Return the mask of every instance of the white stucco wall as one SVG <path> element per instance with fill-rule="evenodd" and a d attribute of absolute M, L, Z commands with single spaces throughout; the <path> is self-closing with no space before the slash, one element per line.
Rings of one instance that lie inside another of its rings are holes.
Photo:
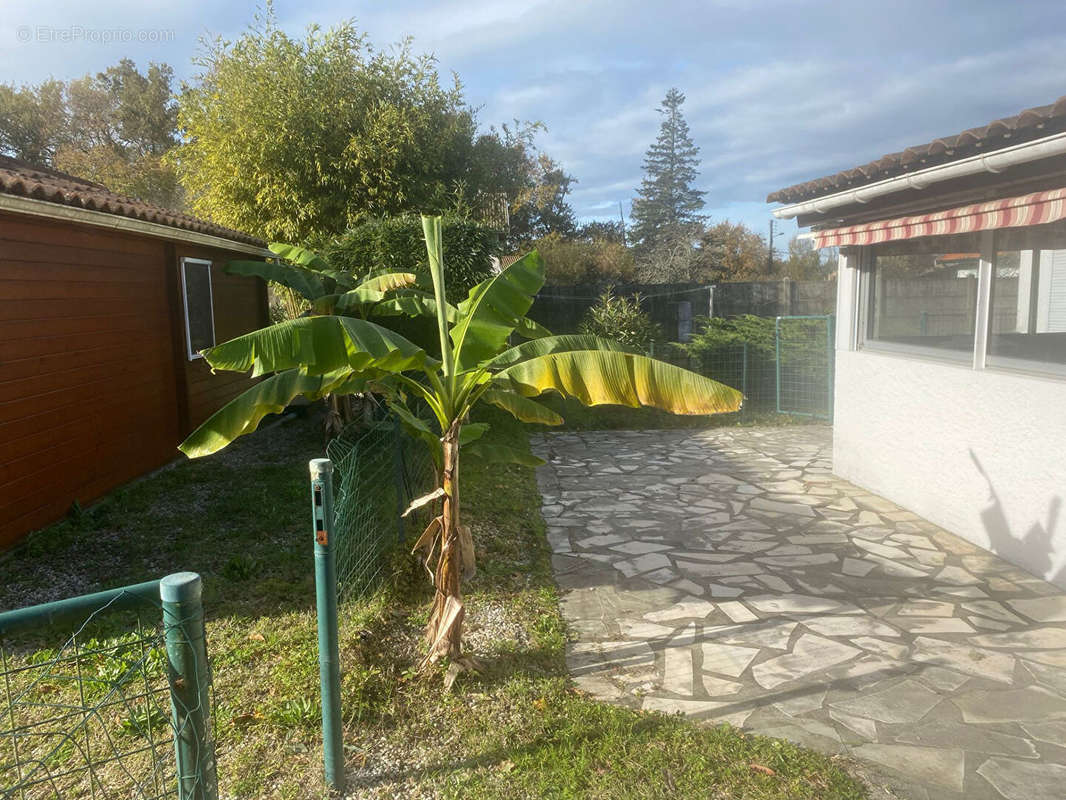
<path fill-rule="evenodd" d="M 855 271 L 842 262 L 839 300 L 834 432 L 834 472 L 892 501 L 1066 589 L 1066 381 L 922 359 L 914 356 L 855 350 L 850 335 Z"/>

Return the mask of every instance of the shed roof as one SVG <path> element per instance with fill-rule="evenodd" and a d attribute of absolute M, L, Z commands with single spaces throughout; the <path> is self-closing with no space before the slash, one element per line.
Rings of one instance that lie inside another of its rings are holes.
<path fill-rule="evenodd" d="M 909 147 L 899 152 L 886 155 L 872 162 L 828 176 L 804 182 L 778 190 L 768 195 L 767 202 L 795 203 L 862 186 L 889 178 L 976 155 L 988 153 L 1051 134 L 1066 129 L 1066 95 L 1051 104 L 1027 109 L 1013 116 L 1005 118 L 950 136 L 941 137 L 927 143 Z"/>
<path fill-rule="evenodd" d="M 264 248 L 267 243 L 257 237 L 182 213 L 113 192 L 103 185 L 48 168 L 5 156 L 0 156 L 0 193 L 135 219 Z"/>

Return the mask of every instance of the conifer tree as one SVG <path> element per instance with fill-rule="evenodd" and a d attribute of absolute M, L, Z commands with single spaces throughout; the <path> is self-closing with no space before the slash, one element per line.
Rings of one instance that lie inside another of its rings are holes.
<path fill-rule="evenodd" d="M 658 139 L 648 149 L 643 164 L 645 175 L 632 209 L 634 239 L 645 245 L 652 245 L 663 234 L 675 235 L 680 231 L 704 219 L 700 212 L 704 205 L 703 196 L 705 192 L 695 189 L 692 185 L 698 174 L 699 150 L 690 137 L 688 125 L 680 111 L 686 96 L 676 88 L 671 88 L 667 93 L 659 111 L 663 117 Z"/>

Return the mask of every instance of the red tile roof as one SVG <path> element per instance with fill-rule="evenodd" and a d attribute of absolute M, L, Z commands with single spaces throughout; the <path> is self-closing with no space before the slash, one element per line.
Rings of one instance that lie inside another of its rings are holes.
<path fill-rule="evenodd" d="M 0 194 L 19 196 L 63 205 L 121 216 L 218 237 L 229 240 L 266 248 L 266 242 L 254 236 L 182 213 L 114 193 L 102 185 L 54 170 L 5 156 L 0 156 Z"/>
<path fill-rule="evenodd" d="M 795 203 L 862 186 L 899 175 L 958 160 L 977 154 L 988 153 L 1066 129 L 1066 95 L 1051 104 L 1028 109 L 1014 116 L 994 121 L 984 126 L 970 129 L 953 136 L 942 137 L 925 144 L 913 146 L 858 167 L 781 189 L 768 195 L 766 202 Z"/>

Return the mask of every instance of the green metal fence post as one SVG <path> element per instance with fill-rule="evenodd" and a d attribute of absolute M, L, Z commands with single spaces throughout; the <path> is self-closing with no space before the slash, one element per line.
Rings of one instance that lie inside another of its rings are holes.
<path fill-rule="evenodd" d="M 312 459 L 310 463 L 313 517 L 315 536 L 315 576 L 324 758 L 325 777 L 328 785 L 338 791 L 343 791 L 345 782 L 341 711 L 336 568 L 333 547 L 333 502 L 332 481 L 333 463 L 328 459 Z"/>
<path fill-rule="evenodd" d="M 214 746 L 210 723 L 209 671 L 206 648 L 200 576 L 189 571 L 168 575 L 160 581 L 159 587 L 168 660 L 177 765 L 178 796 L 180 800 L 217 800 L 218 794 Z"/>
<path fill-rule="evenodd" d="M 781 404 L 781 361 L 780 338 L 780 330 L 781 316 L 775 317 L 775 366 L 776 370 L 775 381 L 776 407 L 777 413 L 782 413 Z"/>

